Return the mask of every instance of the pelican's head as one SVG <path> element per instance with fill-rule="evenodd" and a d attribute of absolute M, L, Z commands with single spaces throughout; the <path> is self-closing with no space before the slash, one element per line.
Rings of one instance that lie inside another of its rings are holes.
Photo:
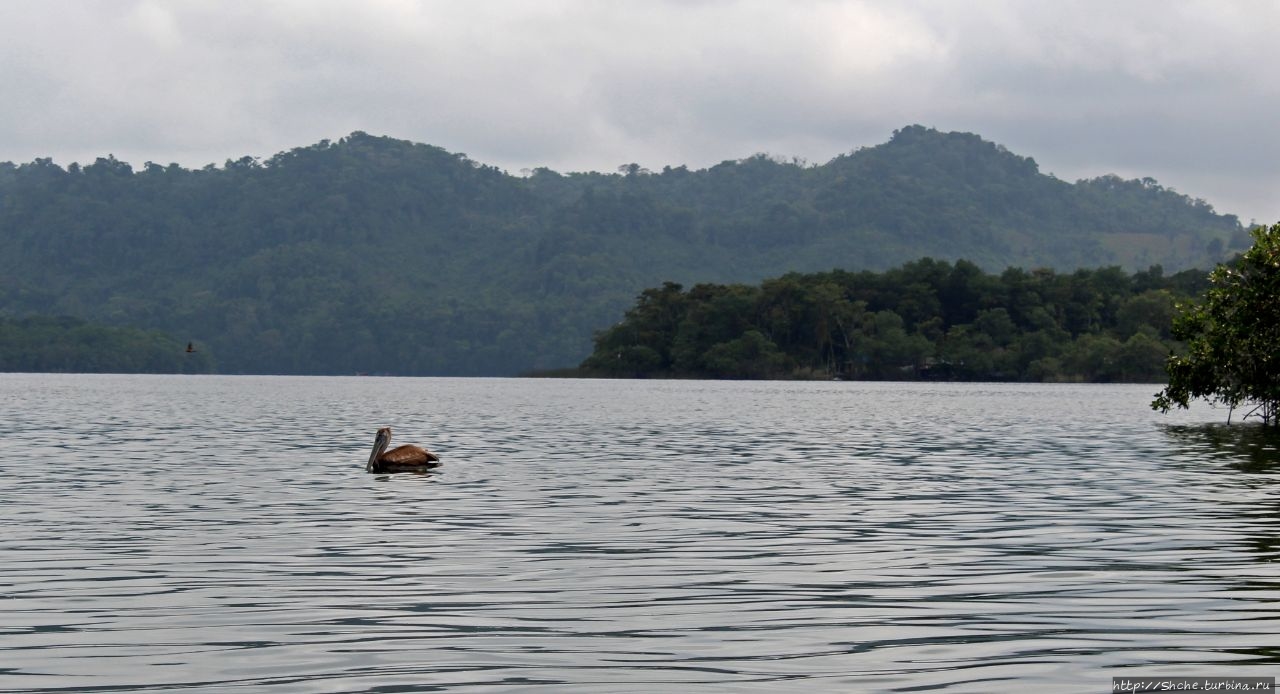
<path fill-rule="evenodd" d="M 375 442 L 366 469 L 372 471 L 378 458 L 387 448 L 391 439 L 391 431 L 390 427 L 383 427 L 377 430 L 375 437 Z"/>

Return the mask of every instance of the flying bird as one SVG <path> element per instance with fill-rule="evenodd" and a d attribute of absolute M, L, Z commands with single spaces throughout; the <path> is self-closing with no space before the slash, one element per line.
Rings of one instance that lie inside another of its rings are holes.
<path fill-rule="evenodd" d="M 375 442 L 366 468 L 366 472 L 377 473 L 406 472 L 418 472 L 441 466 L 440 458 L 432 452 L 418 446 L 410 445 L 402 445 L 387 451 L 391 438 L 391 427 L 383 427 L 377 430 Z"/>

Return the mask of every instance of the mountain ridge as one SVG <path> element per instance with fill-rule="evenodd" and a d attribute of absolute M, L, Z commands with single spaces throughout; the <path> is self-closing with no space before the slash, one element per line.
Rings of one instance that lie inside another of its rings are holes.
<path fill-rule="evenodd" d="M 759 154 L 698 170 L 670 166 L 657 173 L 626 164 L 616 173 L 558 173 L 544 168 L 520 178 L 442 148 L 360 132 L 260 159 L 247 157 L 198 170 L 148 163 L 138 170 L 111 157 L 64 169 L 43 158 L 27 164 L 0 163 L 0 236 L 9 250 L 0 259 L 0 315 L 65 314 L 109 324 L 154 328 L 211 345 L 225 371 L 256 373 L 393 373 L 423 375 L 498 375 L 578 363 L 590 350 L 590 334 L 615 322 L 639 291 L 664 282 L 754 282 L 791 271 L 884 269 L 925 256 L 947 260 L 970 259 L 984 268 L 1122 266 L 1134 270 L 1159 263 L 1173 270 L 1210 264 L 1246 238 L 1238 219 L 1147 179 L 1128 181 L 1112 176 L 1069 183 L 1040 173 L 1036 162 L 976 136 L 908 125 L 883 142 L 811 167 Z"/>

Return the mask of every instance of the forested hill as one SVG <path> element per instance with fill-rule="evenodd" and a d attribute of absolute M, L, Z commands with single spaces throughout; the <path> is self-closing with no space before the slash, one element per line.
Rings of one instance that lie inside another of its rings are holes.
<path fill-rule="evenodd" d="M 615 323 L 641 290 L 665 282 L 753 282 L 789 271 L 884 269 L 918 258 L 967 259 L 990 271 L 1016 267 L 1204 267 L 1249 241 L 1237 219 L 1152 182 L 1105 177 L 1071 184 L 1040 173 L 1035 162 L 973 135 L 912 126 L 896 132 L 890 141 L 814 166 L 757 156 L 696 171 L 680 167 L 651 172 L 630 164 L 615 174 L 560 174 L 543 168 L 519 177 L 436 147 L 358 133 L 258 160 L 249 157 L 195 170 L 149 163 L 137 168 L 110 157 L 64 168 L 46 159 L 0 166 L 0 316 L 67 315 L 107 324 L 153 329 L 210 346 L 224 372 L 289 373 L 500 374 L 575 364 L 589 353 L 592 332 Z"/>

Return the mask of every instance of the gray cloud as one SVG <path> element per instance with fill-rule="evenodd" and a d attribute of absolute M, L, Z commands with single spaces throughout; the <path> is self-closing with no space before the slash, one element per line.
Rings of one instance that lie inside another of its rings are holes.
<path fill-rule="evenodd" d="M 1275 71 L 1280 5 L 1245 2 L 1029 2 L 1011 0 L 885 2 L 724 0 L 606 3 L 577 0 L 455 2 L 299 0 L 236 4 L 209 0 L 11 0 L 0 7 L 0 159 L 19 162 L 50 155 L 63 164 L 113 153 L 120 159 L 200 166 L 246 155 L 263 156 L 358 130 L 435 144 L 514 171 L 543 165 L 560 170 L 611 170 L 621 163 L 704 166 L 761 152 L 819 161 L 885 140 L 894 129 L 911 123 L 975 132 L 1039 161 L 1042 169 L 1067 179 L 1111 173 L 1152 177 L 1245 219 L 1280 221 L 1280 140 L 1270 135 L 1272 114 L 1280 112 L 1280 76 Z"/>

